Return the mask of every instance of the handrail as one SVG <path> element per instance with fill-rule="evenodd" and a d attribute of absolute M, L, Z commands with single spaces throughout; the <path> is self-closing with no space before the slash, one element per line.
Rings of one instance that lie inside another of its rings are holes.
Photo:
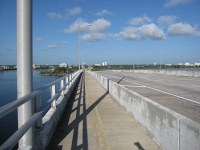
<path fill-rule="evenodd" d="M 41 94 L 41 91 L 33 91 L 33 92 L 25 96 L 15 100 L 1 107 L 0 108 L 0 118 L 4 117 L 5 116 L 16 109 L 23 104 L 31 100 L 35 97 L 36 97 Z"/>
<path fill-rule="evenodd" d="M 52 101 L 56 99 L 61 95 L 58 93 L 56 93 L 53 97 L 48 100 L 47 103 L 51 103 L 54 102 Z"/>
<path fill-rule="evenodd" d="M 81 71 L 77 71 L 75 72 L 67 75 L 46 85 L 45 87 L 47 87 L 45 89 L 38 91 L 34 91 L 31 93 L 25 96 L 15 100 L 1 107 L 0 108 L 0 118 L 4 117 L 5 116 L 19 107 L 29 101 L 34 101 L 34 113 L 32 117 L 25 123 L 8 139 L 0 146 L 0 149 L 12 149 L 24 134 L 35 124 L 35 128 L 37 125 L 40 129 L 42 126 L 42 117 L 47 113 L 50 108 L 56 106 L 56 101 L 58 98 L 58 97 L 62 95 L 62 91 L 63 92 L 71 86 L 74 80 Z M 41 107 L 40 100 L 41 102 L 41 95 L 48 87 L 51 91 L 51 98 L 45 103 L 48 104 L 44 107 L 43 111 L 40 111 Z M 58 92 L 60 93 L 56 93 L 56 87 L 59 81 L 60 81 L 60 89 Z M 53 104 L 50 107 L 49 104 Z"/>
<path fill-rule="evenodd" d="M 57 91 L 60 93 L 64 90 L 65 90 L 67 86 L 70 86 L 70 84 L 73 80 L 78 74 L 79 71 L 76 71 L 76 72 L 69 74 L 67 74 L 67 75 L 56 80 L 44 86 L 43 90 L 49 89 L 50 88 L 55 85 L 60 81 L 62 80 L 66 80 L 67 81 L 62 88 L 61 88 Z M 54 93 L 56 94 L 52 96 L 54 97 L 52 97 L 46 102 L 44 106 L 43 105 L 45 112 L 44 110 L 44 114 L 46 113 L 48 108 L 49 108 L 49 104 L 51 103 L 61 95 L 57 93 Z M 75 75 L 71 78 L 70 77 L 70 76 L 74 75 L 73 74 Z M 68 77 L 68 80 L 65 79 Z"/>
<path fill-rule="evenodd" d="M 50 104 L 61 95 L 58 93 L 57 93 L 45 103 L 48 105 L 45 105 L 44 109 L 43 107 L 43 117 L 49 109 L 50 108 Z"/>
<path fill-rule="evenodd" d="M 70 73 L 71 74 L 67 74 L 67 75 L 56 80 L 46 85 L 45 85 L 44 89 L 46 87 L 47 88 L 53 85 L 67 77 L 68 77 L 74 73 Z M 73 72 L 75 73 L 77 72 Z"/>
<path fill-rule="evenodd" d="M 76 71 L 76 72 L 68 74 L 52 82 L 48 84 L 47 84 L 40 89 L 43 91 L 47 89 L 53 85 L 54 85 L 60 81 L 66 78 L 67 77 L 68 77 L 73 74 L 75 74 L 75 77 L 79 71 Z M 69 84 L 68 82 L 67 84 Z"/>
<path fill-rule="evenodd" d="M 37 113 L 36 113 L 24 124 L 8 139 L 1 145 L 0 149 L 5 150 L 12 149 L 17 143 L 20 139 L 30 128 L 31 127 L 32 127 L 39 118 L 42 118 L 42 114 L 43 112 L 41 111 Z"/>

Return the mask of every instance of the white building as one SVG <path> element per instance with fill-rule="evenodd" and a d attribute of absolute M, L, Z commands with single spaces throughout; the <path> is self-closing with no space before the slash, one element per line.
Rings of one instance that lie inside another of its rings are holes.
<path fill-rule="evenodd" d="M 166 66 L 172 66 L 172 64 L 166 64 Z"/>
<path fill-rule="evenodd" d="M 196 66 L 200 66 L 200 63 L 196 63 L 195 61 L 194 65 Z"/>
<path fill-rule="evenodd" d="M 68 67 L 68 64 L 64 63 L 62 63 L 58 65 L 60 66 L 58 67 Z"/>
<path fill-rule="evenodd" d="M 34 63 L 32 67 L 34 68 L 32 69 L 36 69 L 36 65 Z"/>
<path fill-rule="evenodd" d="M 101 66 L 101 64 L 95 64 L 95 66 Z"/>
<path fill-rule="evenodd" d="M 103 66 L 107 66 L 108 65 L 107 62 L 103 62 L 102 65 Z"/>
<path fill-rule="evenodd" d="M 186 66 L 190 66 L 190 63 L 186 62 L 188 63 L 183 64 Z"/>

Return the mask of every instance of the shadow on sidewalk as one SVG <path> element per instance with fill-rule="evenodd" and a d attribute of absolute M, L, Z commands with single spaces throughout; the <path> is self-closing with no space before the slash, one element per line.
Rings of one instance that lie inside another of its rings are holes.
<path fill-rule="evenodd" d="M 72 144 L 71 142 L 71 149 L 75 149 L 79 150 L 80 149 L 87 150 L 88 148 L 88 141 L 87 122 L 87 116 L 103 99 L 108 93 L 108 92 L 105 93 L 99 98 L 87 109 L 86 107 L 85 88 L 85 78 L 84 74 L 83 74 L 78 85 L 77 86 L 70 99 L 57 126 L 57 128 L 53 136 L 52 137 L 48 146 L 46 149 L 58 150 L 62 150 L 63 146 L 59 144 L 62 141 L 69 135 L 73 130 Z M 79 132 L 79 125 L 81 125 L 82 123 L 82 140 L 82 144 L 78 145 L 78 136 L 80 139 Z M 69 123 L 72 113 L 75 113 L 76 115 L 75 119 Z M 75 105 L 77 107 L 72 107 Z"/>

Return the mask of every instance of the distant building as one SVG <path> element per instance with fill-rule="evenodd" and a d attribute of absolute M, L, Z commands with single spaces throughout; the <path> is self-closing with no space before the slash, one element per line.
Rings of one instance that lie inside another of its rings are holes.
<path fill-rule="evenodd" d="M 68 64 L 64 63 L 62 63 L 58 65 L 60 66 L 58 67 L 68 67 Z"/>
<path fill-rule="evenodd" d="M 6 66 L 0 66 L 0 70 L 6 70 L 10 68 Z"/>
<path fill-rule="evenodd" d="M 179 67 L 180 66 L 184 65 L 182 63 L 178 63 Z"/>
<path fill-rule="evenodd" d="M 188 63 L 183 64 L 186 66 L 190 66 L 190 63 L 186 62 Z"/>
<path fill-rule="evenodd" d="M 103 62 L 102 65 L 103 66 L 107 66 L 108 65 L 107 62 Z"/>
<path fill-rule="evenodd" d="M 166 64 L 166 66 L 172 66 L 172 64 Z"/>
<path fill-rule="evenodd" d="M 95 66 L 101 66 L 101 64 L 95 64 Z"/>
<path fill-rule="evenodd" d="M 194 65 L 196 66 L 200 66 L 200 63 L 196 63 L 195 61 Z"/>

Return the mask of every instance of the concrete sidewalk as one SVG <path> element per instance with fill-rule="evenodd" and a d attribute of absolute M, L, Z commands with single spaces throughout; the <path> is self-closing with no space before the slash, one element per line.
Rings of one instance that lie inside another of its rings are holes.
<path fill-rule="evenodd" d="M 77 89 L 74 94 L 65 111 L 59 123 L 55 133 L 53 136 L 47 149 L 62 149 L 66 150 L 73 149 L 82 149 L 86 150 L 89 149 L 94 150 L 98 149 L 107 150 L 111 149 L 116 150 L 142 150 L 146 149 L 151 150 L 161 149 L 145 131 L 133 118 L 118 105 L 115 101 L 100 85 L 92 76 L 86 73 L 81 79 Z"/>

